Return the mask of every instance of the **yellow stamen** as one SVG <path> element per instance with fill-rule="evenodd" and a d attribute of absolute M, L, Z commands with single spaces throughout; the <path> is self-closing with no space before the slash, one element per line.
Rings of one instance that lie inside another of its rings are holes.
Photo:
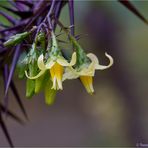
<path fill-rule="evenodd" d="M 57 90 L 60 89 L 62 90 L 63 89 L 62 84 L 62 78 L 64 69 L 63 66 L 59 65 L 61 64 L 55 63 L 51 69 L 50 70 L 51 77 L 53 82 L 53 84 L 52 88 Z"/>
<path fill-rule="evenodd" d="M 86 89 L 88 93 L 93 94 L 94 93 L 93 84 L 93 80 L 92 76 L 80 76 L 80 79 Z"/>

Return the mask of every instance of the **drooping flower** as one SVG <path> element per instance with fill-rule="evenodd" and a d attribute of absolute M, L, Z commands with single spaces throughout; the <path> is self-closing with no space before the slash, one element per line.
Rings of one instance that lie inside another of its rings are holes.
<path fill-rule="evenodd" d="M 28 76 L 27 72 L 25 72 L 27 77 L 30 79 L 36 79 L 41 76 L 41 75 L 45 73 L 46 70 L 49 70 L 50 72 L 51 77 L 53 84 L 52 89 L 58 90 L 59 89 L 63 90 L 62 84 L 62 80 L 64 69 L 64 67 L 69 67 L 73 66 L 76 62 L 76 55 L 75 51 L 72 55 L 72 57 L 70 63 L 63 57 L 61 51 L 58 47 L 56 39 L 54 34 L 52 31 L 51 35 L 52 33 L 52 47 L 48 54 L 48 58 L 46 62 L 44 62 L 44 58 L 45 58 L 43 54 L 40 55 L 38 59 L 38 67 L 40 70 L 40 71 L 37 75 L 32 77 Z"/>
<path fill-rule="evenodd" d="M 109 55 L 106 53 L 105 52 L 106 57 L 108 57 L 110 62 L 107 66 L 103 65 L 101 65 L 100 66 L 99 61 L 95 54 L 90 53 L 88 55 L 87 53 L 87 57 L 91 60 L 91 63 L 86 63 L 82 65 L 78 68 L 67 67 L 63 76 L 63 81 L 67 79 L 75 79 L 79 77 L 80 77 L 80 79 L 87 91 L 87 92 L 91 94 L 94 93 L 93 82 L 93 78 L 95 74 L 95 70 L 103 70 L 108 68 L 112 66 L 113 62 L 113 58 Z"/>
<path fill-rule="evenodd" d="M 76 64 L 74 68 L 72 67 L 67 67 L 63 76 L 63 81 L 67 79 L 75 79 L 79 77 L 82 83 L 86 89 L 88 93 L 93 94 L 94 92 L 93 83 L 93 79 L 95 72 L 95 70 L 103 70 L 108 68 L 112 66 L 113 64 L 113 59 L 109 54 L 105 53 L 106 56 L 109 60 L 110 61 L 108 65 L 107 66 L 103 65 L 100 65 L 99 62 L 98 58 L 92 53 L 86 54 L 79 44 L 78 43 L 74 37 L 70 36 L 70 39 L 76 50 L 77 56 L 77 60 Z"/>

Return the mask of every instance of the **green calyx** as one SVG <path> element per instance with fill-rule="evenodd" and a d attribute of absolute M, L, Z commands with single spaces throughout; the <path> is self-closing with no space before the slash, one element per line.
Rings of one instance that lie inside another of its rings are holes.
<path fill-rule="evenodd" d="M 26 88 L 26 97 L 30 98 L 34 95 L 35 91 L 35 80 L 27 79 Z M 28 71 L 30 76 L 35 76 L 36 75 L 38 71 L 36 70 L 38 70 L 37 66 L 37 62 L 33 61 L 35 62 L 29 64 L 28 67 Z"/>
<path fill-rule="evenodd" d="M 49 44 L 47 48 L 48 49 L 48 53 L 49 57 L 54 57 L 52 58 L 56 57 L 55 58 L 62 55 L 60 48 L 59 49 L 58 45 L 55 34 L 52 32 L 51 33 L 52 44 L 51 49 Z"/>
<path fill-rule="evenodd" d="M 33 73 L 31 74 L 32 76 L 34 72 L 31 72 L 34 66 L 35 67 L 36 67 L 37 70 L 37 59 L 39 55 L 38 51 L 35 49 L 36 47 L 35 43 L 33 43 L 32 47 L 27 55 L 26 52 L 23 52 L 19 58 L 18 62 L 17 63 L 17 67 L 18 77 L 21 79 L 23 79 L 25 75 L 25 70 L 29 70 L 29 73 Z"/>
<path fill-rule="evenodd" d="M 40 32 L 37 37 L 37 42 L 39 42 L 41 46 L 41 50 L 42 48 L 44 50 L 46 46 L 46 40 L 45 33 L 44 32 Z"/>
<path fill-rule="evenodd" d="M 39 55 L 37 50 L 36 49 L 36 43 L 33 43 L 32 47 L 30 51 L 22 62 L 24 62 L 26 65 L 26 69 L 24 70 L 27 70 L 30 76 L 35 76 L 38 72 L 37 59 Z M 35 80 L 27 79 L 26 88 L 26 97 L 31 98 L 35 93 Z"/>
<path fill-rule="evenodd" d="M 73 46 L 76 51 L 77 56 L 77 60 L 76 67 L 80 67 L 78 66 L 83 65 L 87 63 L 90 63 L 90 61 L 87 56 L 85 52 L 78 42 L 77 41 L 72 35 L 69 35 L 69 38 Z"/>

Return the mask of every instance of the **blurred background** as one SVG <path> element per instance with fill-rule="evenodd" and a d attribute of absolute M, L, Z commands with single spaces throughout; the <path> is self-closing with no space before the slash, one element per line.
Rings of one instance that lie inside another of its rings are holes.
<path fill-rule="evenodd" d="M 86 92 L 79 80 L 65 81 L 64 84 L 64 91 L 58 92 L 54 106 L 47 106 L 44 102 L 43 94 L 37 95 L 30 100 L 25 98 L 25 81 L 19 80 L 15 74 L 14 79 L 29 116 L 29 121 L 24 126 L 18 125 L 15 121 L 8 119 L 6 123 L 15 146 L 87 146 L 114 146 L 118 147 L 123 146 L 134 146 L 139 142 L 148 143 L 148 62 L 148 27 L 140 20 L 117 1 L 75 1 L 75 24 L 76 34 L 88 34 L 88 36 L 80 39 L 80 42 L 87 52 L 95 53 L 98 57 L 101 64 L 108 64 L 108 60 L 103 53 L 108 52 L 114 59 L 114 65 L 109 69 L 102 71 L 96 71 L 94 82 L 95 93 L 92 97 Z M 148 15 L 148 1 L 131 1 L 146 18 Z M 61 14 L 60 19 L 67 27 L 69 24 L 68 6 L 65 6 Z M 11 109 L 21 116 L 19 108 L 15 102 L 13 96 L 10 91 L 9 96 L 11 100 L 9 104 Z M 7 142 L 0 128 L 0 146 L 8 146 Z M 3 94 L 2 88 L 0 91 L 0 98 Z M 2 78 L 0 84 L 2 86 Z"/>

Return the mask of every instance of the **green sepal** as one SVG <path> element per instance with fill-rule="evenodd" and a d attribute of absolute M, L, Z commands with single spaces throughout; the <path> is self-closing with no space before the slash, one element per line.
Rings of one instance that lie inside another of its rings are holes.
<path fill-rule="evenodd" d="M 27 79 L 26 90 L 26 97 L 29 97 L 30 98 L 34 95 L 35 91 L 35 80 L 29 79 Z M 37 73 L 37 64 L 35 60 L 34 62 L 29 64 L 28 66 L 29 70 L 29 75 L 31 76 L 35 76 Z"/>
<path fill-rule="evenodd" d="M 45 41 L 46 43 L 45 33 L 44 32 L 40 32 L 38 36 L 37 37 L 37 41 L 41 44 L 41 48 L 44 49 L 46 48 L 46 44 Z"/>
<path fill-rule="evenodd" d="M 44 90 L 45 103 L 48 105 L 52 105 L 54 103 L 56 94 L 57 91 L 53 89 L 51 89 L 52 85 L 52 81 L 49 79 L 48 80 L 46 83 Z"/>
<path fill-rule="evenodd" d="M 19 67 L 18 76 L 19 79 L 24 79 L 25 75 L 25 73 L 26 65 L 21 64 L 23 65 Z"/>
<path fill-rule="evenodd" d="M 10 37 L 10 39 L 5 42 L 4 41 L 4 46 L 8 47 L 6 46 L 12 46 L 13 45 L 14 46 L 18 44 L 24 40 L 30 33 L 31 32 L 22 32 L 24 33 L 17 34 Z"/>
<path fill-rule="evenodd" d="M 76 66 L 80 67 L 79 66 L 79 65 L 83 65 L 85 63 L 89 63 L 90 61 L 82 47 L 80 45 L 75 38 L 71 35 L 69 35 L 69 38 L 71 42 L 74 47 L 74 48 L 76 51 L 77 57 L 77 61 Z"/>
<path fill-rule="evenodd" d="M 20 56 L 18 62 L 17 63 L 16 70 L 18 74 L 18 76 L 21 80 L 22 79 L 25 77 L 25 71 L 27 67 L 27 64 L 24 62 L 21 61 L 26 57 L 26 52 L 23 52 Z"/>
<path fill-rule="evenodd" d="M 35 86 L 35 80 L 27 79 L 26 86 L 26 96 L 27 98 L 31 98 L 34 94 Z"/>
<path fill-rule="evenodd" d="M 50 57 L 57 57 L 59 54 L 61 57 L 62 54 L 60 48 L 59 49 L 58 45 L 55 34 L 53 33 L 55 32 L 51 32 L 52 45 L 51 47 L 50 42 L 48 42 L 48 46 L 47 47 L 48 53 Z"/>

